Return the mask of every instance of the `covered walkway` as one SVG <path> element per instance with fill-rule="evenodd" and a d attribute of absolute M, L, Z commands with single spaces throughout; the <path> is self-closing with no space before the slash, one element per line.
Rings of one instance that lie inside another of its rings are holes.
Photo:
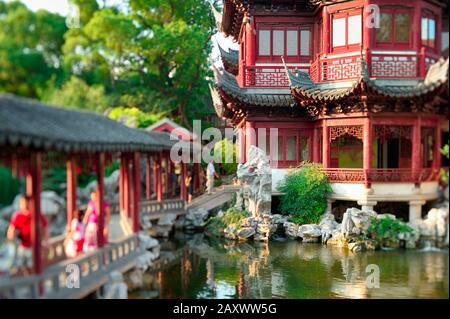
<path fill-rule="evenodd" d="M 104 284 L 108 274 L 115 270 L 125 271 L 133 266 L 137 256 L 142 253 L 137 235 L 140 230 L 141 220 L 144 214 L 156 215 L 176 211 L 183 214 L 188 192 L 185 185 L 170 177 L 175 165 L 169 158 L 171 148 L 177 141 L 171 141 L 168 134 L 133 129 L 95 113 L 83 112 L 50 106 L 31 100 L 10 95 L 0 95 L 0 163 L 12 169 L 14 175 L 25 179 L 26 194 L 30 199 L 30 210 L 32 214 L 32 236 L 33 275 L 24 277 L 0 277 L 0 296 L 8 298 L 21 297 L 46 298 L 77 298 L 85 296 Z M 80 172 L 94 172 L 97 180 L 97 199 L 96 206 L 98 214 L 97 250 L 69 260 L 65 258 L 63 245 L 64 235 L 50 239 L 47 249 L 42 246 L 42 230 L 36 221 L 40 220 L 41 210 L 40 196 L 42 188 L 42 169 L 64 165 L 67 170 L 67 225 L 71 224 L 73 213 L 77 208 L 77 177 Z M 105 166 L 119 160 L 119 202 L 111 204 L 110 238 L 105 238 L 105 225 L 104 186 Z M 66 269 L 70 265 L 77 265 L 80 270 L 80 289 L 72 289 L 68 283 L 71 272 Z M 183 181 L 187 171 L 187 163 L 178 163 L 181 167 L 180 181 Z M 145 164 L 145 182 L 141 178 L 141 164 Z M 178 198 L 173 198 L 176 189 L 180 189 Z M 194 181 L 196 188 L 200 182 Z"/>

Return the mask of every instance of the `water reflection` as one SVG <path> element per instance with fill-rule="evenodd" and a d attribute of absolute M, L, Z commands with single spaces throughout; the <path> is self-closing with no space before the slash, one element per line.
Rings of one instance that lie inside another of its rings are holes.
<path fill-rule="evenodd" d="M 263 243 L 224 243 L 217 240 L 197 235 L 190 238 L 178 238 L 169 243 L 171 248 L 162 254 L 177 254 L 181 256 L 161 272 L 146 274 L 146 288 L 131 295 L 136 298 L 448 298 L 448 251 L 434 252 L 408 251 L 383 251 L 354 254 L 342 248 L 312 244 L 304 244 L 294 241 Z M 378 265 L 380 272 L 380 288 L 367 288 L 366 281 L 368 275 L 366 267 L 371 264 Z"/>

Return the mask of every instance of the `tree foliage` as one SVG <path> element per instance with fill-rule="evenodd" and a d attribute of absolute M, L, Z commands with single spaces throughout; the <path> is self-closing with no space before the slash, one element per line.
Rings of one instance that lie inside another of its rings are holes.
<path fill-rule="evenodd" d="M 293 222 L 301 224 L 318 223 L 327 206 L 327 197 L 331 192 L 331 187 L 328 182 L 327 177 L 322 171 L 320 165 L 312 163 L 303 163 L 301 166 L 288 172 L 284 179 L 279 183 L 278 190 L 283 194 L 280 199 L 280 209 L 283 214 L 290 215 Z"/>
<path fill-rule="evenodd" d="M 138 109 L 147 113 L 164 113 L 190 128 L 191 119 L 204 117 L 208 107 L 205 102 L 209 100 L 208 79 L 209 74 L 208 59 L 212 47 L 210 39 L 214 26 L 208 0 L 123 0 L 120 5 L 107 5 L 103 2 L 94 0 L 73 0 L 69 2 L 78 6 L 80 13 L 80 24 L 78 28 L 67 28 L 64 17 L 42 10 L 34 12 L 19 2 L 7 2 L 0 0 L 0 91 L 37 98 L 66 106 L 100 111 L 116 107 Z M 87 91 L 85 99 L 80 95 Z"/>

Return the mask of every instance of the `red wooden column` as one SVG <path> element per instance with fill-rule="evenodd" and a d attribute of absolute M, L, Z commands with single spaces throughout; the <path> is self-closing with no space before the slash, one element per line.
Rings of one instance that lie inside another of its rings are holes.
<path fill-rule="evenodd" d="M 42 273 L 43 267 L 43 262 L 41 244 L 41 202 L 40 198 L 42 178 L 41 171 L 41 153 L 32 153 L 30 159 L 30 166 L 26 178 L 26 186 L 27 194 L 31 199 L 30 207 L 32 216 L 31 229 L 32 254 L 33 260 L 33 270 L 36 275 Z"/>
<path fill-rule="evenodd" d="M 419 116 L 412 129 L 412 156 L 411 167 L 413 176 L 419 176 L 420 174 L 420 169 L 422 168 L 421 153 L 421 120 Z"/>
<path fill-rule="evenodd" d="M 170 156 L 168 160 L 169 176 L 169 182 L 168 180 L 169 188 L 169 192 L 171 195 L 169 196 L 173 196 L 174 193 L 175 195 L 175 186 L 176 182 L 172 177 L 174 174 L 174 164 L 170 158 Z"/>
<path fill-rule="evenodd" d="M 153 169 L 153 191 L 157 196 L 158 188 L 158 164 L 157 166 L 158 157 L 156 153 L 153 157 L 152 155 Z"/>
<path fill-rule="evenodd" d="M 140 153 L 135 151 L 134 155 L 133 168 L 134 181 L 133 204 L 133 230 L 135 233 L 139 232 L 140 228 L 139 219 L 139 213 L 141 189 L 140 160 Z"/>
<path fill-rule="evenodd" d="M 329 52 L 330 44 L 329 46 L 330 40 L 330 34 L 329 17 L 326 6 L 325 8 L 324 6 L 322 13 L 322 20 L 323 26 L 322 24 L 323 36 L 323 48 L 322 53 L 326 53 L 325 54 Z"/>
<path fill-rule="evenodd" d="M 369 170 L 371 169 L 372 165 L 372 127 L 371 122 L 369 117 L 365 119 L 364 118 L 363 135 L 363 167 L 365 175 L 365 185 L 366 187 L 370 187 L 369 174 Z"/>
<path fill-rule="evenodd" d="M 246 50 L 245 54 L 246 62 L 245 60 L 247 66 L 251 66 L 255 65 L 256 49 L 255 33 L 254 26 L 254 20 L 250 16 L 246 16 L 245 19 L 246 23 L 245 28 L 245 40 Z"/>
<path fill-rule="evenodd" d="M 330 167 L 330 135 L 329 128 L 325 120 L 323 120 L 322 133 L 322 160 L 323 168 L 325 168 L 325 169 Z"/>
<path fill-rule="evenodd" d="M 103 247 L 105 242 L 104 237 L 105 215 L 103 198 L 104 192 L 104 176 L 105 154 L 103 153 L 97 154 L 96 163 L 97 187 L 97 202 L 98 222 L 97 239 L 99 248 Z"/>
<path fill-rule="evenodd" d="M 157 186 L 156 190 L 157 196 L 157 201 L 161 202 L 163 199 L 162 179 L 161 163 L 162 157 L 161 153 L 158 153 L 156 157 L 155 158 L 155 166 L 156 172 L 155 176 L 157 181 Z"/>
<path fill-rule="evenodd" d="M 312 161 L 315 163 L 320 163 L 320 148 L 319 150 L 320 142 L 321 128 L 314 128 L 313 132 L 312 153 Z"/>
<path fill-rule="evenodd" d="M 186 163 L 181 163 L 181 175 L 180 194 L 180 199 L 185 200 L 187 199 L 187 193 L 185 181 L 187 170 Z"/>
<path fill-rule="evenodd" d="M 437 122 L 435 130 L 434 155 L 433 166 L 433 168 L 437 170 L 441 168 L 442 163 L 441 162 L 441 154 L 440 150 L 442 146 L 441 129 L 440 121 L 438 119 Z"/>
<path fill-rule="evenodd" d="M 193 172 L 194 170 L 193 176 L 194 190 L 195 192 L 199 192 L 200 190 L 200 163 L 194 163 L 193 166 Z"/>
<path fill-rule="evenodd" d="M 163 194 L 165 194 L 167 195 L 169 191 L 168 182 L 169 184 L 169 159 L 168 154 L 164 152 L 163 154 L 164 164 L 164 178 L 165 182 L 163 185 Z"/>
<path fill-rule="evenodd" d="M 151 196 L 151 158 L 152 157 L 148 156 L 146 158 L 146 199 L 149 200 L 150 200 Z"/>
<path fill-rule="evenodd" d="M 69 229 L 73 218 L 73 214 L 77 207 L 77 181 L 76 164 L 75 159 L 72 155 L 66 162 L 66 176 L 67 192 L 66 190 L 67 196 L 67 225 Z"/>
<path fill-rule="evenodd" d="M 127 154 L 123 154 L 122 158 L 123 160 L 123 176 L 124 174 L 123 181 L 123 209 L 125 217 L 129 218 L 130 214 L 130 209 L 129 211 L 130 203 L 130 186 L 129 179 L 130 181 L 129 171 L 129 167 L 128 158 Z"/>
<path fill-rule="evenodd" d="M 124 207 L 124 170 L 123 159 L 123 155 L 120 156 L 119 171 L 119 210 L 120 214 L 122 214 Z"/>

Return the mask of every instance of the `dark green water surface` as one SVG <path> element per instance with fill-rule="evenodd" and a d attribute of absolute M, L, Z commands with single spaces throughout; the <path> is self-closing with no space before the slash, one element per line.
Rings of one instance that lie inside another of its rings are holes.
<path fill-rule="evenodd" d="M 295 241 L 282 241 L 266 243 L 226 243 L 199 235 L 189 238 L 182 235 L 163 243 L 161 254 L 164 266 L 145 275 L 145 287 L 131 294 L 130 298 L 449 298 L 449 259 L 448 250 L 436 251 L 404 250 L 366 252 L 354 254 L 345 249 L 317 244 L 305 244 Z M 376 283 L 376 269 L 379 269 L 379 288 L 372 288 Z"/>

